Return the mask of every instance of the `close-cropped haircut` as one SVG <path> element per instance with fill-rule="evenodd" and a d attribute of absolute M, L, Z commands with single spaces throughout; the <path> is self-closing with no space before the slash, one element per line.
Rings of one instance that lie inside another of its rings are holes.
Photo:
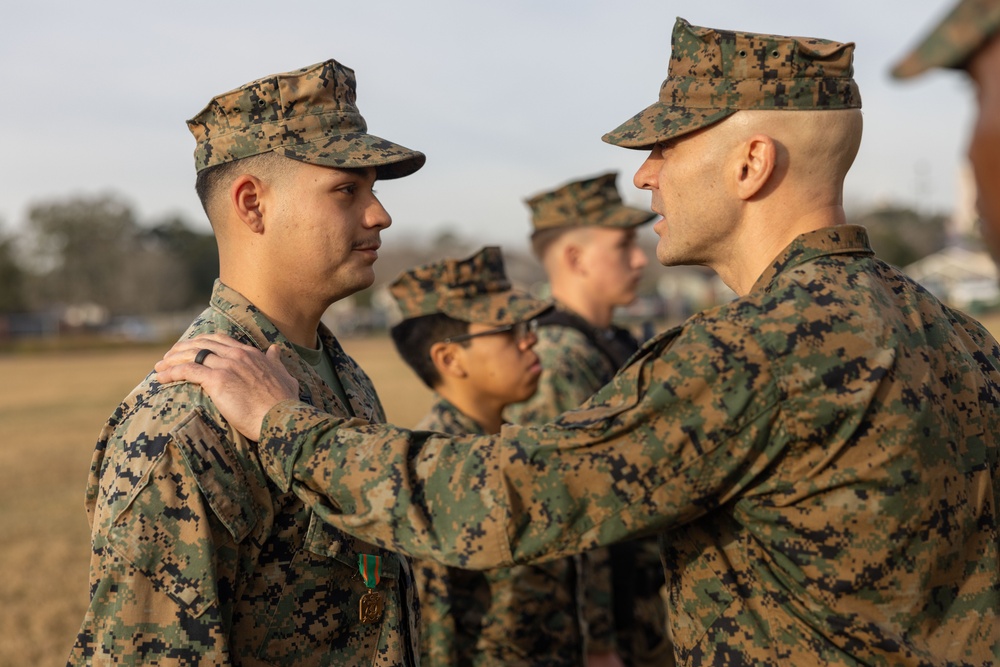
<path fill-rule="evenodd" d="M 538 260 L 544 259 L 545 254 L 554 243 L 565 234 L 578 227 L 558 227 L 538 231 L 533 234 L 531 238 L 531 245 L 533 253 Z"/>
<path fill-rule="evenodd" d="M 432 389 L 439 385 L 442 379 L 431 358 L 430 351 L 432 345 L 447 338 L 468 332 L 469 323 L 451 317 L 442 313 L 433 314 L 406 319 L 393 327 L 390 333 L 398 353 L 426 386 Z"/>
<path fill-rule="evenodd" d="M 258 177 L 268 179 L 282 173 L 288 168 L 290 159 L 272 152 L 268 152 L 220 164 L 201 170 L 196 177 L 195 189 L 203 208 L 211 223 L 212 214 L 210 209 L 212 203 L 221 191 L 227 190 L 232 181 L 240 174 L 248 173 Z"/>

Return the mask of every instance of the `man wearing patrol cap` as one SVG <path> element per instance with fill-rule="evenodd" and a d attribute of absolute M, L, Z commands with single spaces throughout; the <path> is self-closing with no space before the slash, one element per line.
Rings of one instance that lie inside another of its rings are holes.
<path fill-rule="evenodd" d="M 241 431 L 259 439 L 257 450 L 274 482 L 330 509 L 325 520 L 348 531 L 415 556 L 482 568 L 556 557 L 641 534 L 661 532 L 675 654 L 682 665 L 992 664 L 1000 660 L 1000 451 L 1000 345 L 977 321 L 944 305 L 898 270 L 874 258 L 864 229 L 844 224 L 841 185 L 860 143 L 860 99 L 853 79 L 852 44 L 700 28 L 678 19 L 668 73 L 657 102 L 605 137 L 612 143 L 650 151 L 634 182 L 651 191 L 661 263 L 707 263 L 739 296 L 649 341 L 614 380 L 581 407 L 544 426 L 504 426 L 497 436 L 462 440 L 461 457 L 447 437 L 381 425 L 360 425 L 310 407 L 281 388 L 285 371 L 255 349 L 228 340 L 211 343 L 228 358 L 222 368 L 206 370 L 190 362 L 196 345 L 180 345 L 158 366 L 164 379 L 186 377 L 201 383 Z M 430 516 L 407 502 L 388 502 L 372 493 L 390 484 L 395 496 L 441 507 L 461 506 L 461 510 Z"/>
<path fill-rule="evenodd" d="M 87 512 L 92 526 L 91 603 L 69 660 L 72 665 L 410 665 L 416 663 L 414 596 L 407 563 L 399 556 L 335 529 L 299 498 L 270 484 L 250 443 L 227 424 L 208 397 L 194 384 L 159 384 L 150 375 L 125 399 L 103 429 L 93 461 L 87 494 Z M 218 331 L 267 351 L 292 374 L 288 389 L 315 407 L 333 414 L 379 422 L 385 415 L 370 381 L 319 319 L 331 303 L 371 284 L 381 233 L 392 221 L 371 190 L 375 180 L 406 176 L 423 166 L 424 155 L 368 133 L 356 104 L 354 71 L 332 60 L 295 71 L 266 77 L 214 98 L 188 125 L 196 139 L 197 190 L 217 238 L 221 273 L 208 306 L 183 337 Z M 207 350 L 198 354 L 198 363 L 213 364 Z"/>
<path fill-rule="evenodd" d="M 551 308 L 550 304 L 513 289 L 506 276 L 500 248 L 488 246 L 465 260 L 448 259 L 415 268 L 400 275 L 389 288 L 404 318 L 391 331 L 398 353 L 438 398 L 416 428 L 457 435 L 499 433 L 504 407 L 533 395 L 543 371 L 535 352 L 537 317 Z M 580 667 L 584 665 L 582 632 L 575 608 L 576 573 L 569 557 L 541 564 L 477 571 L 446 566 L 429 560 L 413 563 L 419 593 L 421 624 L 421 666 L 482 665 L 523 665 Z"/>
<path fill-rule="evenodd" d="M 508 419 L 519 424 L 542 424 L 579 405 L 609 381 L 638 347 L 638 342 L 627 329 L 614 325 L 614 309 L 634 303 L 647 258 L 637 243 L 637 228 L 657 217 L 650 211 L 624 205 L 616 186 L 617 172 L 607 172 L 593 177 L 576 180 L 526 199 L 532 219 L 531 248 L 543 266 L 557 307 L 539 319 L 539 341 L 535 348 L 545 369 L 534 397 L 507 410 Z M 666 614 L 661 592 L 664 581 L 656 537 L 637 541 L 628 541 L 582 554 L 578 560 L 582 579 L 580 609 L 586 621 L 589 655 L 617 653 L 627 667 L 668 664 L 672 653 L 666 634 Z"/>
<path fill-rule="evenodd" d="M 978 197 L 977 205 L 982 219 L 982 234 L 994 257 L 1000 261 L 1000 37 L 1000 0 L 961 0 L 951 10 L 916 48 L 894 67 L 892 74 L 899 78 L 909 78 L 935 67 L 965 70 L 977 88 L 978 115 L 972 131 L 968 153 L 974 171 Z"/>

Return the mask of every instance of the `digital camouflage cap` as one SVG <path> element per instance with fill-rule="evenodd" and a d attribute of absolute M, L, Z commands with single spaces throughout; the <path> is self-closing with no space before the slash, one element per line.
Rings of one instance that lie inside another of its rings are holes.
<path fill-rule="evenodd" d="M 339 168 L 375 167 L 379 179 L 399 178 L 417 171 L 426 162 L 423 154 L 368 133 L 367 126 L 356 105 L 356 80 L 353 70 L 331 59 L 295 71 L 267 76 L 215 97 L 204 109 L 187 123 L 196 140 L 195 159 L 197 172 L 213 166 L 272 151 L 292 159 L 323 166 Z"/>
<path fill-rule="evenodd" d="M 595 177 L 571 182 L 554 190 L 535 195 L 525 200 L 532 213 L 533 235 L 541 231 L 559 228 L 596 226 L 624 228 L 631 228 L 652 220 L 657 215 L 650 210 L 635 208 L 624 205 L 616 185 L 617 171 L 611 171 Z"/>
<path fill-rule="evenodd" d="M 910 53 L 893 68 L 892 75 L 898 78 L 909 78 L 932 68 L 944 68 L 961 69 L 965 67 L 972 56 L 1000 31 L 1000 0 L 962 0 L 942 19 L 925 39 Z"/>
<path fill-rule="evenodd" d="M 389 289 L 405 319 L 440 313 L 465 322 L 499 326 L 513 324 L 533 318 L 550 308 L 551 304 L 533 297 L 524 292 L 513 289 L 506 275 L 500 247 L 488 246 L 466 259 L 447 259 L 417 267 L 403 273 L 390 285 Z"/>
<path fill-rule="evenodd" d="M 843 43 L 813 38 L 745 33 L 694 26 L 679 17 L 675 22 L 667 77 L 662 83 L 657 101 L 603 137 L 606 142 L 627 148 L 648 150 L 655 144 L 709 126 L 741 110 L 827 110 L 861 108 L 861 97 L 853 77 L 853 43 Z"/>

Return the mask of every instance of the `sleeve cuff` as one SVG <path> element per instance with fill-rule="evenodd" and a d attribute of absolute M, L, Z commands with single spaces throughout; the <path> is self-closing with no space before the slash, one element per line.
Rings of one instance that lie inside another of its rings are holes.
<path fill-rule="evenodd" d="M 292 470 L 310 427 L 330 416 L 309 405 L 297 400 L 289 400 L 282 401 L 272 407 L 264 417 L 258 442 L 258 452 L 263 468 L 278 487 L 284 492 L 290 488 L 293 477 Z"/>

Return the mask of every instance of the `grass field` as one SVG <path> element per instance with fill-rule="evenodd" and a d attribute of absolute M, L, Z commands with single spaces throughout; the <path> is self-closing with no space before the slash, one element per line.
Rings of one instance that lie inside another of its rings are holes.
<path fill-rule="evenodd" d="M 55 667 L 64 664 L 86 607 L 89 552 L 89 530 L 83 506 L 83 495 L 95 439 L 110 412 L 162 355 L 163 348 L 124 348 L 95 351 L 53 352 L 42 354 L 0 355 L 0 549 L 0 667 Z M 342 344 L 371 376 L 384 402 L 390 422 L 411 427 L 424 413 L 432 400 L 429 392 L 400 361 L 387 338 L 345 339 Z M 1000 313 L 981 319 L 996 335 L 1000 335 Z"/>

